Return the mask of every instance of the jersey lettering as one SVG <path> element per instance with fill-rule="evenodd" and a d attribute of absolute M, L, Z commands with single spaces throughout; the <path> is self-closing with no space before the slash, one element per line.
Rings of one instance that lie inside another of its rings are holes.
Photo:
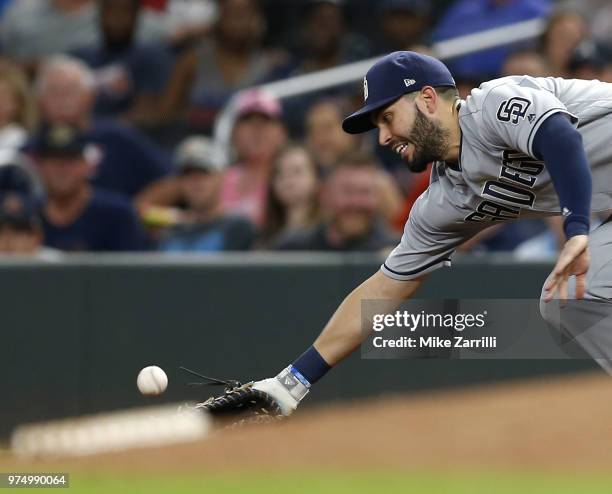
<path fill-rule="evenodd" d="M 537 160 L 521 152 L 510 150 L 504 150 L 502 154 L 502 165 L 520 170 L 522 172 L 531 175 L 538 176 L 544 169 L 544 162 L 540 160 Z"/>
<path fill-rule="evenodd" d="M 499 204 L 492 201 L 485 200 L 480 203 L 477 208 L 477 211 L 472 213 L 465 218 L 466 221 L 500 221 L 518 218 L 521 209 Z"/>
<path fill-rule="evenodd" d="M 502 164 L 498 180 L 488 180 L 484 185 L 482 195 L 489 198 L 480 202 L 476 210 L 465 218 L 465 221 L 502 221 L 517 218 L 520 213 L 520 207 L 532 207 L 536 199 L 536 195 L 531 190 L 535 185 L 539 174 L 545 169 L 542 161 L 535 160 L 525 154 L 510 150 L 505 150 L 502 154 Z M 500 200 L 511 205 L 499 204 Z"/>
<path fill-rule="evenodd" d="M 534 204 L 536 198 L 535 194 L 520 187 L 500 181 L 489 180 L 485 183 L 482 196 L 488 196 L 519 205 L 530 206 Z"/>
<path fill-rule="evenodd" d="M 537 176 L 544 170 L 544 163 L 539 160 L 535 160 L 523 153 L 519 153 L 509 150 L 505 150 L 502 155 L 502 167 L 499 176 L 500 180 L 509 182 L 533 188 L 537 180 Z"/>

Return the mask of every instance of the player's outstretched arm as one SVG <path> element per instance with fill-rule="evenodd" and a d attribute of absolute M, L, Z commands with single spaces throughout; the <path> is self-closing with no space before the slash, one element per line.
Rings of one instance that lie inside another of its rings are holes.
<path fill-rule="evenodd" d="M 277 401 L 284 415 L 288 415 L 292 413 L 313 384 L 319 380 L 325 373 L 344 358 L 357 349 L 367 336 L 366 332 L 362 331 L 361 306 L 362 300 L 384 299 L 400 301 L 410 297 L 422 283 L 422 279 L 407 281 L 398 281 L 390 278 L 379 271 L 352 291 L 340 305 L 313 345 L 296 360 L 275 377 L 254 383 L 253 388 L 266 392 Z"/>
<path fill-rule="evenodd" d="M 392 279 L 379 271 L 356 288 L 345 298 L 314 343 L 314 347 L 325 361 L 331 366 L 335 365 L 358 348 L 367 335 L 362 331 L 361 304 L 362 300 L 404 300 L 410 297 L 422 283 L 421 279 L 409 281 L 399 281 Z"/>

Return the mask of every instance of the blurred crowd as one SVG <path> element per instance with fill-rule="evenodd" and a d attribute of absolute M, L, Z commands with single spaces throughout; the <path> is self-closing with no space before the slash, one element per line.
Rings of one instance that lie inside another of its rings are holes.
<path fill-rule="evenodd" d="M 329 68 L 405 48 L 427 52 L 439 41 L 541 17 L 548 24 L 541 38 L 484 50 L 447 61 L 457 80 L 462 98 L 485 80 L 506 75 L 554 76 L 612 81 L 612 5 L 604 0 L 563 1 L 539 0 L 79 0 L 0 0 L 0 252 L 55 258 L 63 252 L 158 251 L 172 253 L 261 250 L 384 251 L 396 246 L 413 202 L 428 187 L 428 173 L 410 174 L 393 154 L 376 146 L 376 135 L 354 136 L 342 132 L 341 119 L 362 102 L 360 82 L 279 100 L 255 86 Z M 461 248 L 476 251 L 511 251 L 523 259 L 554 254 L 563 235 L 557 220 L 520 222 L 494 227 Z M 215 120 L 233 95 L 239 92 L 229 151 L 212 138 Z"/>

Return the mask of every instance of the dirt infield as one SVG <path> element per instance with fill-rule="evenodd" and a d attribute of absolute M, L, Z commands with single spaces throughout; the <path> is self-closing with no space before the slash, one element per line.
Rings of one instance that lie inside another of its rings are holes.
<path fill-rule="evenodd" d="M 0 461 L 3 469 L 43 468 L 57 470 L 63 468 L 96 470 L 173 472 L 253 468 L 358 468 L 367 465 L 369 469 L 450 469 L 513 468 L 543 470 L 609 471 L 612 464 L 612 379 L 599 373 L 552 379 L 543 379 L 484 387 L 393 397 L 305 410 L 286 422 L 218 432 L 205 441 L 181 446 L 120 453 L 76 460 L 32 463 L 25 464 L 4 456 Z"/>

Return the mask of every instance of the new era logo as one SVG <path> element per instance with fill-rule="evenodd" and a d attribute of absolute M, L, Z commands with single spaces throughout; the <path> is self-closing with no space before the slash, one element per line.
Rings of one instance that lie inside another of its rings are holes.
<path fill-rule="evenodd" d="M 297 385 L 297 380 L 291 376 L 290 375 L 286 375 L 284 378 L 284 382 L 285 386 L 292 387 L 293 387 Z"/>
<path fill-rule="evenodd" d="M 413 79 L 404 79 L 404 83 L 406 87 L 409 87 L 415 84 L 417 82 Z"/>
<path fill-rule="evenodd" d="M 368 97 L 368 83 L 367 78 L 364 77 L 363 83 L 363 87 L 364 101 L 367 101 Z"/>

